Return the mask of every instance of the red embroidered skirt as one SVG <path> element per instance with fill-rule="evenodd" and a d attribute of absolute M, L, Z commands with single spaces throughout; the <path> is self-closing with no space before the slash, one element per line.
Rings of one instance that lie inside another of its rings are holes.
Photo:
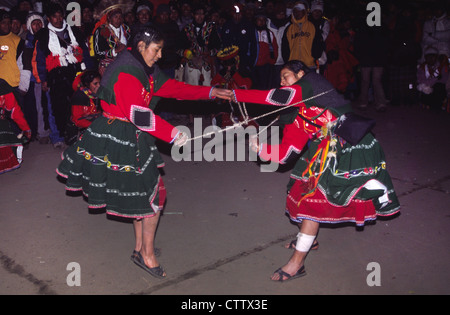
<path fill-rule="evenodd" d="M 371 200 L 366 200 L 354 199 L 346 206 L 340 206 L 331 204 L 319 189 L 315 190 L 314 194 L 305 198 L 299 203 L 301 197 L 307 192 L 301 182 L 297 180 L 292 187 L 287 197 L 286 209 L 291 219 L 296 222 L 300 222 L 303 220 L 310 220 L 321 223 L 337 223 L 352 222 L 359 226 L 363 226 L 365 221 L 375 220 L 377 216 L 375 208 Z"/>

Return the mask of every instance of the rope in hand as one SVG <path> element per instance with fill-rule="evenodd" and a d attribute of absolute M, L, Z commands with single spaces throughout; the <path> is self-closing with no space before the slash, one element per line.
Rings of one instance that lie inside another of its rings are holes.
<path fill-rule="evenodd" d="M 332 89 L 325 91 L 304 100 L 299 101 L 295 103 L 289 105 L 283 106 L 272 111 L 253 118 L 249 118 L 246 108 L 244 103 L 236 102 L 238 105 L 244 120 L 236 123 L 232 125 L 225 128 L 206 133 L 198 136 L 186 139 L 183 144 L 184 144 L 190 141 L 205 137 L 208 137 L 214 134 L 224 132 L 228 130 L 243 126 L 248 124 L 248 123 L 264 117 L 268 116 L 286 109 L 311 100 L 321 96 L 328 93 L 334 89 Z M 276 122 L 278 118 L 277 118 L 271 122 L 271 123 L 256 134 L 256 136 L 263 132 Z M 240 107 L 243 106 L 243 109 Z"/>

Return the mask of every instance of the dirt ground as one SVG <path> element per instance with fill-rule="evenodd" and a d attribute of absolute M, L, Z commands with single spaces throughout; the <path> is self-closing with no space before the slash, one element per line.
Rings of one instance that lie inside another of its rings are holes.
<path fill-rule="evenodd" d="M 450 114 L 435 113 L 416 107 L 391 107 L 383 114 L 370 109 L 365 114 L 378 120 L 374 132 L 385 150 L 387 165 L 402 206 L 401 214 L 393 218 L 379 220 L 360 229 L 352 225 L 322 226 L 319 233 L 319 250 L 310 252 L 305 265 L 307 276 L 284 283 L 274 283 L 269 279 L 273 271 L 284 264 L 292 253 L 282 246 L 298 233 L 284 213 L 285 191 L 290 169 L 283 169 L 276 172 L 262 172 L 259 164 L 253 161 L 173 161 L 166 146 L 161 147 L 166 164 L 163 177 L 168 191 L 168 200 L 158 228 L 156 244 L 162 251 L 159 261 L 167 271 L 168 277 L 163 280 L 155 279 L 131 262 L 130 257 L 134 244 L 133 224 L 109 217 L 104 213 L 90 213 L 83 198 L 66 194 L 63 183 L 57 178 L 55 171 L 62 152 L 33 141 L 24 152 L 24 163 L 18 170 L 0 175 L 0 295 L 40 294 L 77 295 L 91 294 L 120 295 L 138 294 L 151 295 L 321 295 L 338 294 L 378 295 L 449 294 L 450 232 Z M 379 282 L 374 284 L 372 271 L 378 270 Z M 80 277 L 71 277 L 76 270 Z"/>

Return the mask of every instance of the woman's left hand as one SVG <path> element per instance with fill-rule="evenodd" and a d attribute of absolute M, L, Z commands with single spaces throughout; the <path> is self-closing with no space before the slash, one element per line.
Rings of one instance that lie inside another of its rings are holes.
<path fill-rule="evenodd" d="M 251 150 L 257 153 L 258 153 L 260 148 L 259 145 L 259 141 L 257 136 L 255 135 L 256 136 L 251 136 L 249 139 L 249 146 Z"/>

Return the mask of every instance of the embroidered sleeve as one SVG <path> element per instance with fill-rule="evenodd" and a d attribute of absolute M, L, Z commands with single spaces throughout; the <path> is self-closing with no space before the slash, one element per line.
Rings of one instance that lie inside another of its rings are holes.
<path fill-rule="evenodd" d="M 114 87 L 116 102 L 124 116 L 128 119 L 139 129 L 149 133 L 158 138 L 169 143 L 174 139 L 179 130 L 154 113 L 149 107 L 152 96 L 149 92 L 145 90 L 137 78 L 129 74 L 121 73 Z"/>
<path fill-rule="evenodd" d="M 237 101 L 241 102 L 262 104 L 266 105 L 285 106 L 289 105 L 293 103 L 300 102 L 302 99 L 301 87 L 297 85 L 293 85 L 293 86 L 277 88 L 278 89 L 272 89 L 268 91 L 258 90 L 244 90 L 240 89 L 234 91 Z"/>
<path fill-rule="evenodd" d="M 155 115 L 151 109 L 140 106 L 135 105 L 131 105 L 130 120 L 131 121 L 140 129 L 148 132 L 152 132 L 155 131 Z"/>

